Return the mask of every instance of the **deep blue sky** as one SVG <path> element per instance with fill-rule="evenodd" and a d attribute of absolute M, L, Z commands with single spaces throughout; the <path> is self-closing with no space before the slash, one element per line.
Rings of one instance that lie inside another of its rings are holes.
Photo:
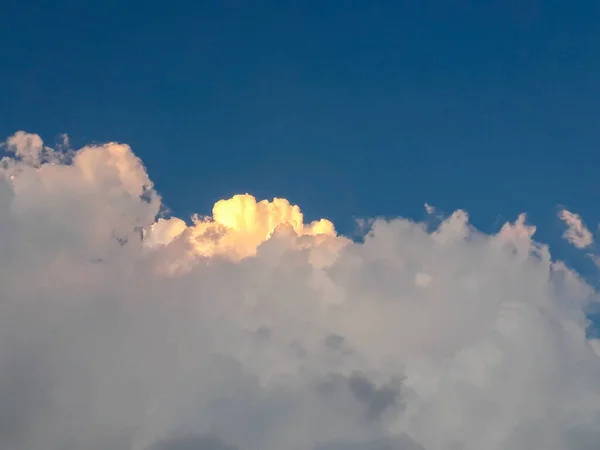
<path fill-rule="evenodd" d="M 0 8 L 0 134 L 4 137 L 20 129 L 41 134 L 49 144 L 62 132 L 68 133 L 74 146 L 109 140 L 129 143 L 144 162 L 166 202 L 177 214 L 208 213 L 214 200 L 247 191 L 261 197 L 285 196 L 301 206 L 309 218 L 327 216 L 349 231 L 353 217 L 389 214 L 422 218 L 424 201 L 448 211 L 465 207 L 478 227 L 488 230 L 526 210 L 542 235 L 558 236 L 562 229 L 555 216 L 559 203 L 583 215 L 590 225 L 600 222 L 598 169 L 600 160 L 600 2 L 596 0 L 559 1 L 525 0 L 451 1 L 353 0 L 197 0 L 192 2 L 38 1 L 5 1 Z"/>

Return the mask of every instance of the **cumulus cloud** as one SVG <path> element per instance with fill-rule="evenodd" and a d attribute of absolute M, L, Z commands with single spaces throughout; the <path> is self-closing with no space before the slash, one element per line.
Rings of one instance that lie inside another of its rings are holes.
<path fill-rule="evenodd" d="M 191 435 L 187 436 L 177 436 L 166 439 L 152 446 L 152 450 L 238 450 L 237 448 L 226 444 L 218 436 L 210 435 Z"/>
<path fill-rule="evenodd" d="M 46 147 L 39 136 L 20 132 L 7 140 L 14 154 L 0 162 L 0 446 L 7 450 L 279 450 L 283 449 L 320 450 L 388 449 L 399 450 L 531 450 L 592 450 L 600 445 L 600 362 L 598 341 L 587 337 L 588 320 L 585 311 L 598 294 L 574 272 L 552 259 L 548 247 L 533 240 L 535 229 L 523 215 L 491 236 L 472 228 L 465 211 L 456 211 L 431 233 L 428 225 L 403 219 L 369 221 L 369 231 L 360 244 L 338 235 L 329 220 L 306 223 L 299 208 L 282 198 L 264 202 L 246 194 L 216 203 L 210 217 L 160 218 L 162 202 L 142 164 L 126 144 L 109 143 L 65 152 Z"/>
<path fill-rule="evenodd" d="M 195 255 L 206 256 L 224 255 L 236 260 L 255 255 L 260 244 L 268 240 L 279 227 L 287 228 L 297 236 L 336 236 L 335 229 L 330 220 L 322 219 L 308 224 L 304 223 L 303 214 L 297 205 L 291 205 L 287 199 L 275 198 L 271 201 L 265 200 L 257 202 L 252 194 L 236 195 L 229 199 L 219 200 L 213 207 L 212 216 L 208 217 L 192 216 L 193 226 L 187 227 L 184 221 L 177 218 L 161 219 L 148 230 L 146 240 L 151 247 L 157 244 L 165 245 L 185 233 Z"/>
<path fill-rule="evenodd" d="M 567 226 L 567 230 L 563 233 L 563 238 L 576 247 L 582 249 L 590 246 L 593 242 L 593 235 L 585 225 L 580 216 L 565 209 L 561 209 L 558 214 L 560 219 L 564 221 Z"/>

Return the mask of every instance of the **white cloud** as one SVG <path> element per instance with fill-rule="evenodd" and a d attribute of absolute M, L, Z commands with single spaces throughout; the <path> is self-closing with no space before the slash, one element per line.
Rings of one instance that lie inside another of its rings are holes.
<path fill-rule="evenodd" d="M 7 139 L 6 144 L 7 150 L 14 152 L 17 157 L 31 165 L 35 165 L 39 164 L 41 159 L 44 148 L 42 139 L 37 135 L 19 131 Z"/>
<path fill-rule="evenodd" d="M 259 203 L 249 196 L 235 197 L 221 216 L 216 206 L 212 218 L 187 225 L 178 218 L 156 220 L 162 203 L 142 165 L 128 146 L 114 143 L 80 149 L 68 157 L 53 153 L 51 163 L 30 149 L 44 147 L 38 136 L 29 135 L 30 146 L 0 164 L 0 442 L 5 450 L 71 450 L 286 449 L 523 450 L 592 450 L 600 443 L 600 361 L 597 341 L 587 339 L 584 307 L 597 294 L 567 267 L 552 261 L 548 248 L 533 241 L 534 228 L 522 216 L 493 236 L 473 230 L 464 211 L 457 211 L 431 234 L 425 225 L 402 219 L 373 221 L 363 244 L 336 235 L 331 222 L 303 223 L 300 210 L 284 200 Z"/>
<path fill-rule="evenodd" d="M 425 287 L 429 285 L 432 281 L 432 276 L 427 273 L 422 272 L 418 272 L 415 276 L 414 280 L 416 285 L 421 287 Z"/>
<path fill-rule="evenodd" d="M 60 135 L 61 140 L 60 147 L 64 149 L 68 149 L 70 146 L 70 138 L 68 134 L 64 133 Z"/>
<path fill-rule="evenodd" d="M 563 236 L 569 243 L 580 249 L 588 247 L 593 243 L 593 236 L 583 222 L 580 216 L 565 209 L 561 209 L 559 212 L 559 218 L 565 222 L 568 228 L 564 233 Z"/>

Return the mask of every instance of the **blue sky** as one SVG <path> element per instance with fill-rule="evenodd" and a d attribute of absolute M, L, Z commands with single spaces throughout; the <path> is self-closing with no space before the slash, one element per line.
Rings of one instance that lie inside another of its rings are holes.
<path fill-rule="evenodd" d="M 199 2 L 86 2 L 62 1 L 2 6 L 0 93 L 0 132 L 5 137 L 20 129 L 41 134 L 48 143 L 60 133 L 68 133 L 74 147 L 92 142 L 117 141 L 129 143 L 142 159 L 164 200 L 177 214 L 208 213 L 215 200 L 246 191 L 264 199 L 281 195 L 300 205 L 309 218 L 330 217 L 342 231 L 351 231 L 354 217 L 382 215 L 422 218 L 424 201 L 446 212 L 465 207 L 476 226 L 488 231 L 526 211 L 544 241 L 556 240 L 564 227 L 555 217 L 558 204 L 580 213 L 593 229 L 599 221 L 597 172 L 600 143 L 600 26 L 600 2 L 584 0 L 573 2 L 531 0 L 517 1 L 279 1 L 208 0 Z"/>

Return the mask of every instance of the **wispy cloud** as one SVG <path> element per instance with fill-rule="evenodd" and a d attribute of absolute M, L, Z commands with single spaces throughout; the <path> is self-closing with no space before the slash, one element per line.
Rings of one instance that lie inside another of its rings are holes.
<path fill-rule="evenodd" d="M 590 246 L 594 241 L 592 234 L 583 222 L 580 216 L 565 209 L 561 209 L 558 214 L 559 218 L 565 222 L 567 226 L 567 230 L 563 234 L 563 238 L 576 247 L 582 249 Z"/>

